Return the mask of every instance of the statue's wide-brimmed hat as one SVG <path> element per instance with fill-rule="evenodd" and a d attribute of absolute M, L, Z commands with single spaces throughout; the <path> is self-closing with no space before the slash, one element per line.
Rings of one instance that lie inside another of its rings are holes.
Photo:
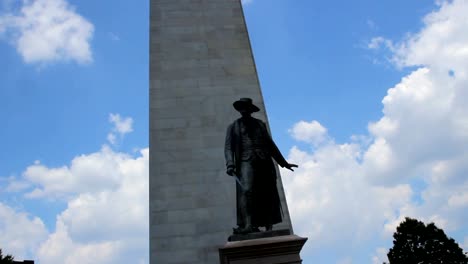
<path fill-rule="evenodd" d="M 238 111 L 246 110 L 252 113 L 260 111 L 260 109 L 256 106 L 253 103 L 252 99 L 250 98 L 240 98 L 239 100 L 234 102 L 233 104 L 234 108 Z"/>

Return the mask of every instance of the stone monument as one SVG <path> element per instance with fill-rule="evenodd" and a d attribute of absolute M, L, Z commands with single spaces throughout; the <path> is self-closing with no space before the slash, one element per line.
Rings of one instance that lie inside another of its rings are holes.
<path fill-rule="evenodd" d="M 228 125 L 239 116 L 231 104 L 241 97 L 252 98 L 254 103 L 263 109 L 254 116 L 268 124 L 240 0 L 150 0 L 150 139 L 150 173 L 149 177 L 150 231 L 150 264 L 181 263 L 199 264 L 204 263 L 220 263 L 219 249 L 225 246 L 228 256 L 233 248 L 235 252 L 243 251 L 239 244 L 226 246 L 227 239 L 232 233 L 232 227 L 236 225 L 236 184 L 231 177 L 227 176 L 224 157 L 224 142 Z M 277 185 L 283 216 L 282 223 L 275 225 L 275 230 L 286 230 L 292 235 L 292 227 L 280 177 L 277 177 Z"/>

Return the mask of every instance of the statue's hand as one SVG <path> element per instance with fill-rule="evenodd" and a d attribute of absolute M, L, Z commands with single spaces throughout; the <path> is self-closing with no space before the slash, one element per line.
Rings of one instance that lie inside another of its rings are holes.
<path fill-rule="evenodd" d="M 231 176 L 235 176 L 236 175 L 235 168 L 233 167 L 228 167 L 226 173 Z"/>
<path fill-rule="evenodd" d="M 285 165 L 285 168 L 290 169 L 288 170 L 294 171 L 293 168 L 298 168 L 298 165 L 294 164 L 287 163 L 289 164 Z"/>

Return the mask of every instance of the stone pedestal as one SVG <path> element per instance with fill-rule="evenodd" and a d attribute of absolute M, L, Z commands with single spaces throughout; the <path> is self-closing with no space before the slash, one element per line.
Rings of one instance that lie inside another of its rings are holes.
<path fill-rule="evenodd" d="M 292 234 L 290 230 L 288 229 L 279 229 L 281 230 L 276 230 L 260 232 L 256 232 L 247 234 L 234 234 L 230 236 L 229 235 L 228 241 L 230 242 L 248 240 L 256 239 L 273 237 L 280 236 L 287 236 Z"/>
<path fill-rule="evenodd" d="M 246 240 L 230 242 L 227 242 L 225 246 L 219 249 L 220 261 L 221 264 L 289 264 L 302 263 L 299 253 L 307 240 L 307 238 L 303 238 L 296 235 L 288 235 L 284 236 L 279 236 Z"/>

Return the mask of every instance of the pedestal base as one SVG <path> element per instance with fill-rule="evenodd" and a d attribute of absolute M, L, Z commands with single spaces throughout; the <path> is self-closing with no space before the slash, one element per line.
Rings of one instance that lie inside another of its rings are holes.
<path fill-rule="evenodd" d="M 286 236 L 280 236 L 247 240 L 231 242 L 227 242 L 225 246 L 219 249 L 220 259 L 220 264 L 291 264 L 302 263 L 302 260 L 299 254 L 307 239 L 294 235 L 288 235 Z"/>
<path fill-rule="evenodd" d="M 289 229 L 282 229 L 278 230 L 274 230 L 270 231 L 258 232 L 246 234 L 235 234 L 231 235 L 228 239 L 229 242 L 247 240 L 266 238 L 280 236 L 284 236 L 291 235 L 291 233 Z"/>

